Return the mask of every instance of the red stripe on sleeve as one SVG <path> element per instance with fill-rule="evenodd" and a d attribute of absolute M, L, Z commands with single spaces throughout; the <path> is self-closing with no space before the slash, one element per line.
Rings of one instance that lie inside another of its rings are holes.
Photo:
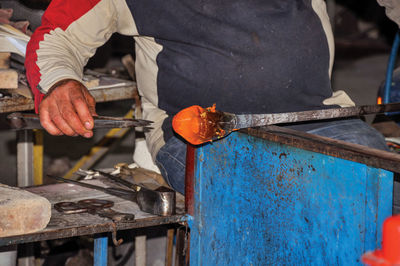
<path fill-rule="evenodd" d="M 37 64 L 37 50 L 40 49 L 39 44 L 44 38 L 44 35 L 48 34 L 52 30 L 59 28 L 66 30 L 71 23 L 77 20 L 102 0 L 52 0 L 44 14 L 43 14 L 41 26 L 36 29 L 29 42 L 27 48 L 25 61 L 26 75 L 35 99 L 35 112 L 38 113 L 38 107 L 44 96 L 37 88 L 41 78 L 40 70 Z"/>

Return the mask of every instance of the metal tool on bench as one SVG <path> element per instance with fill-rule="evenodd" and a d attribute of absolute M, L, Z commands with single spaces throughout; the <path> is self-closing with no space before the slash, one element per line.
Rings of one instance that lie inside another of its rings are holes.
<path fill-rule="evenodd" d="M 114 222 L 134 222 L 135 218 L 134 214 L 118 212 L 110 208 L 114 206 L 114 201 L 98 199 L 84 199 L 86 200 L 81 200 L 77 202 L 61 202 L 54 204 L 54 208 L 58 211 L 62 213 L 69 214 L 83 213 L 87 212 L 93 215 L 98 215 L 101 217 L 109 218 Z"/>
<path fill-rule="evenodd" d="M 95 170 L 103 176 L 108 178 L 137 192 L 137 198 L 138 202 L 141 202 L 141 210 L 147 212 L 151 212 L 155 210 L 163 216 L 168 215 L 175 213 L 176 197 L 176 192 L 164 186 L 160 186 L 154 190 L 152 190 L 143 186 L 132 183 L 126 180 L 119 177 L 99 170 Z"/>
<path fill-rule="evenodd" d="M 390 103 L 392 104 L 372 105 L 368 105 L 352 107 L 335 108 L 294 112 L 263 114 L 236 114 L 225 112 L 215 110 L 215 106 L 207 108 L 203 108 L 199 106 L 192 106 L 181 111 L 173 118 L 173 126 L 175 131 L 191 143 L 197 145 L 207 142 L 219 139 L 238 129 L 280 124 L 340 118 L 400 111 L 400 103 Z M 196 125 L 192 125 L 195 121 Z"/>
<path fill-rule="evenodd" d="M 147 120 L 137 119 L 133 119 L 116 117 L 100 116 L 94 116 L 94 129 L 107 128 L 116 128 L 139 127 L 147 127 L 153 122 Z M 7 116 L 7 119 L 11 127 L 18 130 L 27 129 L 43 129 L 42 125 L 41 127 L 39 116 L 35 114 L 30 114 L 20 113 L 12 113 Z"/>
<path fill-rule="evenodd" d="M 89 188 L 105 192 L 105 193 L 119 197 L 136 202 L 139 206 L 142 211 L 157 215 L 164 216 L 169 216 L 175 214 L 176 204 L 176 196 L 175 191 L 165 187 L 160 187 L 159 189 L 153 190 L 142 187 L 143 186 L 133 185 L 137 188 L 129 189 L 129 190 L 118 188 L 107 188 L 86 183 L 60 177 L 48 175 L 48 177 L 64 182 L 70 183 Z"/>

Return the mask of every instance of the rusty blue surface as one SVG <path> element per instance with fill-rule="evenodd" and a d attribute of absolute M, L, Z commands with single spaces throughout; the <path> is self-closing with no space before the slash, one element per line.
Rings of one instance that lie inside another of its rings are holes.
<path fill-rule="evenodd" d="M 108 262 L 106 261 L 108 261 L 107 257 L 108 237 L 106 236 L 97 235 L 94 239 L 94 251 L 93 258 L 94 256 L 94 261 L 93 265 L 96 266 L 107 266 Z"/>
<path fill-rule="evenodd" d="M 196 154 L 195 176 L 194 213 L 189 222 L 191 230 L 190 265 L 355 265 L 360 264 L 359 258 L 365 251 L 374 249 L 379 246 L 381 237 L 381 226 L 385 218 L 391 215 L 392 205 L 393 174 L 385 170 L 369 167 L 363 164 L 300 149 L 254 137 L 241 133 L 235 133 L 228 137 L 197 149 Z"/>

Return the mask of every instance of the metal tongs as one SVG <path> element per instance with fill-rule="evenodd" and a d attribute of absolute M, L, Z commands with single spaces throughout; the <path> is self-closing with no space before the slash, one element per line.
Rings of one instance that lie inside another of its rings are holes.
<path fill-rule="evenodd" d="M 141 127 L 148 127 L 153 121 L 138 119 L 134 119 L 118 117 L 98 116 L 94 116 L 94 129 L 109 128 L 118 128 Z M 41 127 L 39 116 L 35 114 L 28 114 L 16 112 L 17 113 L 12 113 L 7 116 L 7 120 L 12 128 L 17 130 L 32 129 L 43 129 L 42 125 Z"/>
<path fill-rule="evenodd" d="M 160 186 L 155 189 L 149 189 L 137 184 L 132 183 L 121 178 L 98 170 L 95 170 L 101 175 L 129 188 L 129 190 L 115 187 L 103 187 L 70 179 L 66 179 L 58 176 L 46 175 L 51 178 L 63 182 L 70 183 L 84 187 L 97 190 L 115 196 L 136 202 L 141 210 L 145 212 L 161 216 L 169 216 L 175 214 L 176 206 L 176 192 L 166 187 Z"/>

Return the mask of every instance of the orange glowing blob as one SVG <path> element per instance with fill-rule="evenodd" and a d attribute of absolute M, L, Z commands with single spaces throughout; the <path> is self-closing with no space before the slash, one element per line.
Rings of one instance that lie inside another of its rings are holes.
<path fill-rule="evenodd" d="M 196 105 L 184 109 L 174 116 L 172 123 L 173 129 L 180 135 L 190 143 L 195 145 L 199 145 L 204 143 L 209 142 L 216 138 L 224 136 L 225 131 L 221 129 L 218 123 L 221 119 L 223 115 L 221 112 L 216 111 L 215 103 L 212 107 L 204 108 L 200 106 Z"/>

